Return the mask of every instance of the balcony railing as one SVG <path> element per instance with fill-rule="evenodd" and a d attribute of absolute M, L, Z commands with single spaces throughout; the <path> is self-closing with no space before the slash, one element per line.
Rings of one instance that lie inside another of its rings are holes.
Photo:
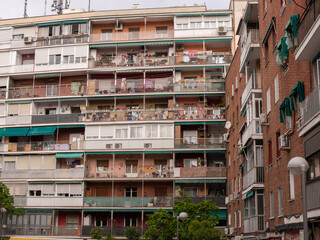
<path fill-rule="evenodd" d="M 81 233 L 81 226 L 77 227 L 76 229 L 74 228 L 70 228 L 63 226 L 54 226 L 54 230 L 52 233 L 52 226 L 48 225 L 47 226 L 31 225 L 26 226 L 24 225 L 16 225 L 14 226 L 7 226 L 3 228 L 3 235 L 22 235 L 27 236 L 25 235 L 38 236 L 79 236 Z"/>
<path fill-rule="evenodd" d="M 259 122 L 259 120 L 252 120 L 251 122 L 244 132 L 242 136 L 242 144 L 245 145 L 250 138 L 255 137 L 262 137 L 262 127 Z"/>
<path fill-rule="evenodd" d="M 207 200 L 209 200 L 213 202 L 219 207 L 225 207 L 225 196 L 207 196 L 205 197 L 191 197 L 191 202 L 197 204 L 203 202 Z M 182 197 L 176 197 L 175 200 L 179 200 L 181 201 L 185 199 Z"/>
<path fill-rule="evenodd" d="M 22 98 L 43 97 L 67 96 L 76 96 L 83 95 L 87 92 L 86 85 L 79 84 L 77 83 L 75 84 L 45 85 L 22 87 L 15 87 L 9 88 L 9 94 L 8 98 L 11 99 Z"/>
<path fill-rule="evenodd" d="M 320 180 L 315 180 L 317 181 L 314 181 L 307 183 L 306 189 L 307 199 L 307 208 L 308 210 L 319 209 L 320 207 L 320 191 L 319 193 L 320 185 Z"/>
<path fill-rule="evenodd" d="M 55 207 L 67 207 L 65 206 L 72 207 L 81 207 L 83 204 L 83 197 L 27 197 L 27 202 L 26 206 L 29 207 L 46 207 L 50 206 Z"/>
<path fill-rule="evenodd" d="M 49 115 L 33 115 L 31 120 L 32 124 L 51 123 L 65 123 L 80 122 L 84 122 L 85 120 L 85 114 L 75 113 L 71 114 L 67 114 Z"/>
<path fill-rule="evenodd" d="M 225 148 L 225 144 L 222 138 L 201 138 L 195 139 L 197 138 L 193 138 L 187 139 L 189 138 L 186 138 L 182 139 L 175 139 L 175 144 L 174 148 L 181 149 L 199 149 L 208 148 L 210 149 L 215 148 L 219 149 L 220 148 Z"/>
<path fill-rule="evenodd" d="M 126 227 L 112 226 L 114 227 L 101 227 L 101 232 L 104 236 L 105 235 L 109 233 L 113 235 L 113 236 L 117 236 L 120 237 L 125 236 Z M 91 231 L 96 227 L 94 226 L 82 226 L 82 236 L 90 236 Z M 147 228 L 145 227 L 137 227 L 138 230 L 141 234 L 142 235 L 146 232 Z"/>
<path fill-rule="evenodd" d="M 59 45 L 66 44 L 83 43 L 87 43 L 89 40 L 89 35 L 80 35 L 78 36 L 59 36 L 55 37 L 39 38 L 37 40 L 37 46 L 42 46 Z"/>
<path fill-rule="evenodd" d="M 298 39 L 298 43 L 301 44 L 313 25 L 320 13 L 320 2 L 316 0 L 310 0 L 308 5 L 307 6 L 303 14 L 301 15 L 299 24 L 298 25 L 298 30 L 297 35 Z"/>
<path fill-rule="evenodd" d="M 316 90 L 309 94 L 301 104 L 301 112 L 303 119 L 303 124 L 305 124 L 320 112 L 320 88 L 317 88 Z"/>
<path fill-rule="evenodd" d="M 79 167 L 79 166 L 75 168 L 65 169 L 56 169 L 52 170 L 48 169 L 44 170 L 5 170 L 1 172 L 1 178 L 6 179 L 11 179 L 15 178 L 24 179 L 79 179 L 84 177 L 84 167 Z"/>
<path fill-rule="evenodd" d="M 173 205 L 173 197 L 171 196 L 166 196 L 162 197 L 84 197 L 84 206 L 87 207 L 172 207 Z"/>
<path fill-rule="evenodd" d="M 142 31 L 132 32 L 119 32 L 92 34 L 90 36 L 90 42 L 109 42 L 131 40 L 139 40 L 164 39 L 173 38 L 174 36 L 174 31 L 170 30 L 164 31 L 166 30 L 160 31 L 148 31 L 140 30 Z"/>
<path fill-rule="evenodd" d="M 27 200 L 26 196 L 14 196 L 14 206 L 17 207 L 26 206 L 27 202 Z M 15 179 L 17 176 L 18 175 L 15 175 Z M 2 178 L 4 178 L 3 176 Z"/>
<path fill-rule="evenodd" d="M 243 189 L 245 189 L 255 183 L 263 183 L 264 181 L 264 167 L 255 167 L 251 169 L 251 170 L 244 174 L 243 179 Z"/>
<path fill-rule="evenodd" d="M 226 177 L 226 167 L 181 167 L 177 168 L 174 168 L 174 177 L 186 178 L 190 178 L 209 177 Z"/>
<path fill-rule="evenodd" d="M 244 105 L 249 97 L 250 97 L 249 92 L 250 94 L 251 89 L 257 89 L 261 88 L 260 81 L 260 74 L 256 73 L 252 73 L 250 76 L 245 88 L 242 94 L 241 99 L 242 105 Z"/>
<path fill-rule="evenodd" d="M 260 43 L 259 38 L 259 29 L 251 29 L 249 30 L 248 31 L 248 35 L 245 37 L 247 37 L 243 42 L 242 40 L 241 53 L 240 62 L 240 66 L 242 66 L 248 55 L 248 51 L 252 43 L 253 44 L 258 44 Z"/>
<path fill-rule="evenodd" d="M 244 221 L 244 233 L 247 233 L 260 232 L 265 230 L 265 218 L 262 214 L 262 216 L 254 216 L 249 218 L 245 218 Z"/>

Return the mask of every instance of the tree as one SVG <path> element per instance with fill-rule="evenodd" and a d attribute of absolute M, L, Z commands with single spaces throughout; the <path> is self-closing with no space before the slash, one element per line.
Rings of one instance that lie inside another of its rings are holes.
<path fill-rule="evenodd" d="M 191 202 L 191 198 L 181 193 L 185 200 L 175 200 L 175 205 L 173 208 L 174 216 L 164 210 L 161 209 L 148 216 L 148 220 L 146 223 L 148 228 L 144 236 L 147 240 L 172 240 L 176 235 L 177 217 L 181 212 L 185 212 L 188 214 L 188 218 L 186 220 L 179 223 L 179 235 L 181 240 L 185 240 L 212 239 L 212 240 L 221 239 L 220 231 L 213 228 L 219 223 L 218 214 L 219 209 L 213 202 L 209 200 L 196 204 Z M 201 232 L 197 230 L 201 228 Z"/>
<path fill-rule="evenodd" d="M 16 208 L 13 206 L 14 202 L 14 198 L 10 195 L 10 192 L 7 186 L 1 182 L 0 183 L 0 209 L 5 209 L 5 210 L 7 214 L 10 218 L 14 215 L 19 215 L 17 216 L 24 215 L 25 213 L 25 209 L 23 208 Z"/>
<path fill-rule="evenodd" d="M 176 233 L 174 218 L 171 214 L 166 211 L 162 209 L 158 210 L 152 214 L 148 215 L 148 219 L 146 223 L 148 227 L 148 228 L 144 235 L 145 239 L 152 240 L 172 240 Z"/>
<path fill-rule="evenodd" d="M 140 234 L 139 230 L 135 227 L 130 227 L 126 228 L 126 230 L 125 235 L 128 240 L 139 240 L 140 238 Z"/>

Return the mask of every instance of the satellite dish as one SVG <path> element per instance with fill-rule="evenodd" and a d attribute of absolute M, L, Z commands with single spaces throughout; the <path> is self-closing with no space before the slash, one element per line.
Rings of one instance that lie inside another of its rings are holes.
<path fill-rule="evenodd" d="M 229 130 L 231 127 L 231 122 L 229 121 L 228 120 L 225 124 L 225 128 Z"/>

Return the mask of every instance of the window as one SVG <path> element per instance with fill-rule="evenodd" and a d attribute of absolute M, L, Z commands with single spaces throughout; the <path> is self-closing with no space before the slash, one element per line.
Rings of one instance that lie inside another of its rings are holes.
<path fill-rule="evenodd" d="M 195 28 L 196 27 L 196 23 L 194 22 L 190 22 L 190 28 Z"/>
<path fill-rule="evenodd" d="M 279 146 L 279 142 L 280 132 L 277 132 L 276 135 L 276 143 L 277 155 L 277 159 L 280 158 L 281 155 Z"/>
<path fill-rule="evenodd" d="M 238 213 L 239 221 L 239 226 L 237 227 L 241 228 L 241 211 L 239 209 Z"/>
<path fill-rule="evenodd" d="M 202 22 L 196 22 L 196 28 L 201 28 Z"/>
<path fill-rule="evenodd" d="M 228 165 L 231 166 L 231 155 L 229 151 L 228 156 Z"/>
<path fill-rule="evenodd" d="M 239 107 L 237 104 L 236 111 L 236 124 L 240 123 L 239 122 Z"/>
<path fill-rule="evenodd" d="M 232 82 L 232 98 L 234 95 L 234 84 Z"/>
<path fill-rule="evenodd" d="M 237 213 L 235 210 L 234 215 L 234 226 L 236 229 L 237 225 Z"/>
<path fill-rule="evenodd" d="M 177 24 L 177 29 L 187 29 L 188 28 L 188 24 L 186 23 L 184 24 Z"/>
<path fill-rule="evenodd" d="M 96 216 L 95 219 L 95 226 L 108 226 L 108 220 L 106 216 Z"/>
<path fill-rule="evenodd" d="M 269 57 L 269 52 L 268 43 L 268 39 L 266 39 L 264 46 L 265 46 L 264 49 L 264 54 L 266 65 L 268 63 Z"/>
<path fill-rule="evenodd" d="M 268 163 L 271 164 L 272 164 L 272 141 L 270 141 L 272 140 L 268 141 L 268 159 L 269 159 Z"/>
<path fill-rule="evenodd" d="M 102 41 L 107 40 L 111 40 L 113 39 L 113 35 L 112 31 L 113 33 L 112 29 L 102 29 L 101 32 L 101 39 Z"/>
<path fill-rule="evenodd" d="M 286 123 L 286 127 L 287 129 L 291 129 L 292 127 L 292 117 L 290 116 L 285 116 Z"/>
<path fill-rule="evenodd" d="M 316 178 L 320 177 L 320 152 L 319 152 L 308 158 L 309 167 L 310 166 L 307 174 L 308 180 L 312 180 Z"/>
<path fill-rule="evenodd" d="M 4 170 L 15 170 L 16 168 L 16 162 L 14 161 L 4 161 Z"/>
<path fill-rule="evenodd" d="M 128 33 L 129 35 L 128 36 L 129 40 L 133 40 L 141 38 L 140 37 L 140 28 L 130 28 L 128 29 L 129 33 Z"/>
<path fill-rule="evenodd" d="M 128 129 L 126 128 L 122 128 L 124 129 L 116 129 L 116 138 L 128 138 Z"/>
<path fill-rule="evenodd" d="M 137 225 L 137 218 L 131 217 L 132 218 L 126 217 L 125 216 L 124 225 L 126 227 L 136 227 Z"/>
<path fill-rule="evenodd" d="M 217 26 L 216 21 L 211 21 L 211 28 L 216 28 Z"/>
<path fill-rule="evenodd" d="M 191 130 L 187 130 L 189 131 L 183 131 L 183 142 L 187 144 L 197 144 L 197 131 Z"/>
<path fill-rule="evenodd" d="M 159 38 L 167 38 L 168 36 L 168 27 L 156 27 L 156 37 Z"/>
<path fill-rule="evenodd" d="M 130 127 L 130 138 L 142 138 L 142 127 Z"/>
<path fill-rule="evenodd" d="M 278 75 L 274 78 L 274 82 L 275 94 L 275 103 L 277 103 L 279 99 L 279 86 L 278 79 Z"/>
<path fill-rule="evenodd" d="M 278 216 L 282 216 L 283 214 L 283 191 L 282 187 L 279 187 L 278 190 L 278 202 L 279 212 Z"/>
<path fill-rule="evenodd" d="M 235 80 L 235 88 L 238 89 L 238 75 L 237 73 Z"/>
<path fill-rule="evenodd" d="M 184 187 L 183 190 L 184 194 L 185 194 L 191 197 L 195 197 L 199 194 L 197 194 L 198 192 L 198 188 L 196 187 Z"/>
<path fill-rule="evenodd" d="M 229 105 L 229 91 L 226 96 L 226 107 L 230 106 Z"/>
<path fill-rule="evenodd" d="M 224 21 L 218 21 L 218 27 L 223 26 L 224 26 Z"/>
<path fill-rule="evenodd" d="M 56 96 L 57 94 L 58 89 L 58 85 L 48 84 L 50 85 L 46 85 L 46 96 Z"/>
<path fill-rule="evenodd" d="M 58 54 L 54 55 L 49 55 L 49 65 L 60 64 L 61 64 L 61 54 Z"/>
<path fill-rule="evenodd" d="M 255 101 L 255 118 L 259 118 L 259 117 L 262 112 L 262 99 L 256 98 Z M 261 131 L 257 131 L 257 133 L 259 132 Z"/>
<path fill-rule="evenodd" d="M 267 100 L 267 112 L 268 114 L 271 110 L 271 101 L 270 90 L 270 86 L 267 90 L 266 96 Z"/>
<path fill-rule="evenodd" d="M 272 190 L 269 194 L 270 208 L 270 218 L 274 217 L 274 197 L 273 192 Z"/>
<path fill-rule="evenodd" d="M 290 198 L 291 200 L 295 199 L 295 189 L 293 188 L 295 188 L 294 184 L 295 186 L 294 181 L 294 174 L 290 172 L 289 175 L 290 173 L 289 177 L 290 187 Z"/>
<path fill-rule="evenodd" d="M 264 10 L 265 14 L 267 11 L 267 1 L 269 0 L 264 0 L 264 6 L 263 4 Z"/>
<path fill-rule="evenodd" d="M 228 215 L 228 225 L 231 226 L 231 221 L 232 221 L 230 212 Z"/>
<path fill-rule="evenodd" d="M 45 115 L 56 115 L 56 108 L 48 108 L 46 109 L 45 110 Z"/>
<path fill-rule="evenodd" d="M 204 25 L 205 23 L 205 28 L 210 28 L 210 22 L 205 22 Z"/>
<path fill-rule="evenodd" d="M 79 216 L 66 216 L 66 228 L 78 229 L 79 220 Z"/>
<path fill-rule="evenodd" d="M 74 62 L 74 55 L 64 55 L 63 58 L 63 64 L 75 63 Z"/>
<path fill-rule="evenodd" d="M 125 188 L 125 197 L 137 197 L 138 193 L 138 189 L 136 188 Z"/>
<path fill-rule="evenodd" d="M 173 136 L 173 126 L 171 125 L 160 125 L 160 137 L 163 138 L 172 138 Z"/>
<path fill-rule="evenodd" d="M 280 15 L 281 13 L 281 16 L 284 11 L 286 7 L 286 0 L 280 0 L 280 5 L 281 3 L 280 8 Z"/>
<path fill-rule="evenodd" d="M 192 167 L 197 167 L 197 159 L 184 159 L 184 167 L 189 167 L 187 168 Z"/>
<path fill-rule="evenodd" d="M 41 190 L 29 190 L 29 196 L 41 196 Z"/>
<path fill-rule="evenodd" d="M 75 60 L 76 63 L 86 63 L 87 59 L 87 57 L 76 57 Z"/>
<path fill-rule="evenodd" d="M 108 171 L 109 167 L 109 160 L 97 160 L 97 167 L 96 171 L 99 172 Z"/>
<path fill-rule="evenodd" d="M 138 160 L 127 160 L 126 163 L 126 173 L 137 173 L 138 171 Z"/>
<path fill-rule="evenodd" d="M 16 41 L 23 40 L 24 38 L 24 34 L 15 34 L 17 35 L 13 35 L 13 40 Z"/>
<path fill-rule="evenodd" d="M 158 125 L 146 125 L 145 128 L 145 137 L 148 138 L 157 138 L 158 134 Z"/>

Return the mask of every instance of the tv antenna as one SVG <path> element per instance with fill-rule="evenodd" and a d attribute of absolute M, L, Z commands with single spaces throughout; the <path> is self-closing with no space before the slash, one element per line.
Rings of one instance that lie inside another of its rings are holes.
<path fill-rule="evenodd" d="M 27 12 L 27 0 L 25 0 L 24 7 L 24 18 L 27 18 L 28 17 Z"/>
<path fill-rule="evenodd" d="M 68 9 L 70 6 L 70 1 L 72 0 L 65 0 L 64 8 L 63 5 L 63 0 L 53 0 L 53 4 L 51 5 L 52 9 L 51 11 L 56 11 L 59 15 L 63 14 L 63 9 Z"/>

